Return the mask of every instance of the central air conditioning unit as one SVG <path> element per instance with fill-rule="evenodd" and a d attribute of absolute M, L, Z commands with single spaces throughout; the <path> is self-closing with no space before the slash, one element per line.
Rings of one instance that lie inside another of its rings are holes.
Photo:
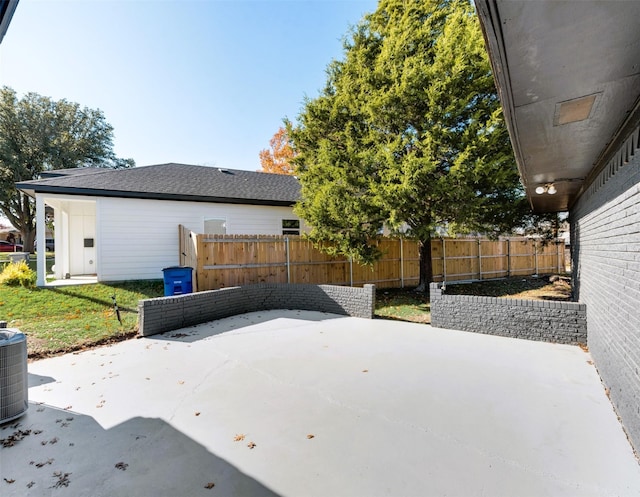
<path fill-rule="evenodd" d="M 27 361 L 27 347 L 26 336 L 21 332 L 0 329 L 0 424 L 6 423 L 23 415 L 28 410 L 28 384 Z"/>

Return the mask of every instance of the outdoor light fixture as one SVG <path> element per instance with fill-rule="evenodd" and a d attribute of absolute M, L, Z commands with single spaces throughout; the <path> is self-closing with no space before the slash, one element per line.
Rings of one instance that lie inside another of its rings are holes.
<path fill-rule="evenodd" d="M 547 184 L 536 187 L 535 191 L 537 194 L 541 194 L 548 193 L 549 195 L 553 195 L 558 192 L 557 191 L 553 183 L 547 183 Z"/>

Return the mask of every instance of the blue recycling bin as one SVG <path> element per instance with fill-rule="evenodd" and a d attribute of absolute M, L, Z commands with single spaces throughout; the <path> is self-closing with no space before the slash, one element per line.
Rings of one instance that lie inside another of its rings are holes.
<path fill-rule="evenodd" d="M 192 274 L 193 268 L 186 266 L 175 266 L 171 267 L 163 268 L 164 286 L 164 296 L 171 296 L 192 293 Z"/>

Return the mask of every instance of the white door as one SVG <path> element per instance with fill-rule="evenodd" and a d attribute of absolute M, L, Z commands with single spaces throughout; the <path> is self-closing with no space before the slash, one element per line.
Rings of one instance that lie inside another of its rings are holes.
<path fill-rule="evenodd" d="M 83 216 L 83 230 L 84 234 L 83 245 L 83 274 L 96 274 L 96 251 L 95 228 L 95 217 L 91 216 Z"/>
<path fill-rule="evenodd" d="M 70 271 L 71 275 L 85 275 L 97 273 L 96 264 L 95 215 L 92 213 L 84 212 L 70 215 Z"/>

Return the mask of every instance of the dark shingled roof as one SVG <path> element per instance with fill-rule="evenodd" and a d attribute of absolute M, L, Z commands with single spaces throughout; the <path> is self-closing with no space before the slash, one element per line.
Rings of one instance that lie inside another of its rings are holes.
<path fill-rule="evenodd" d="M 171 163 L 157 165 L 124 169 L 83 168 L 49 171 L 43 174 L 42 179 L 17 183 L 17 187 L 29 194 L 44 193 L 172 200 L 262 205 L 291 206 L 300 198 L 300 183 L 294 176 L 181 164 Z"/>

